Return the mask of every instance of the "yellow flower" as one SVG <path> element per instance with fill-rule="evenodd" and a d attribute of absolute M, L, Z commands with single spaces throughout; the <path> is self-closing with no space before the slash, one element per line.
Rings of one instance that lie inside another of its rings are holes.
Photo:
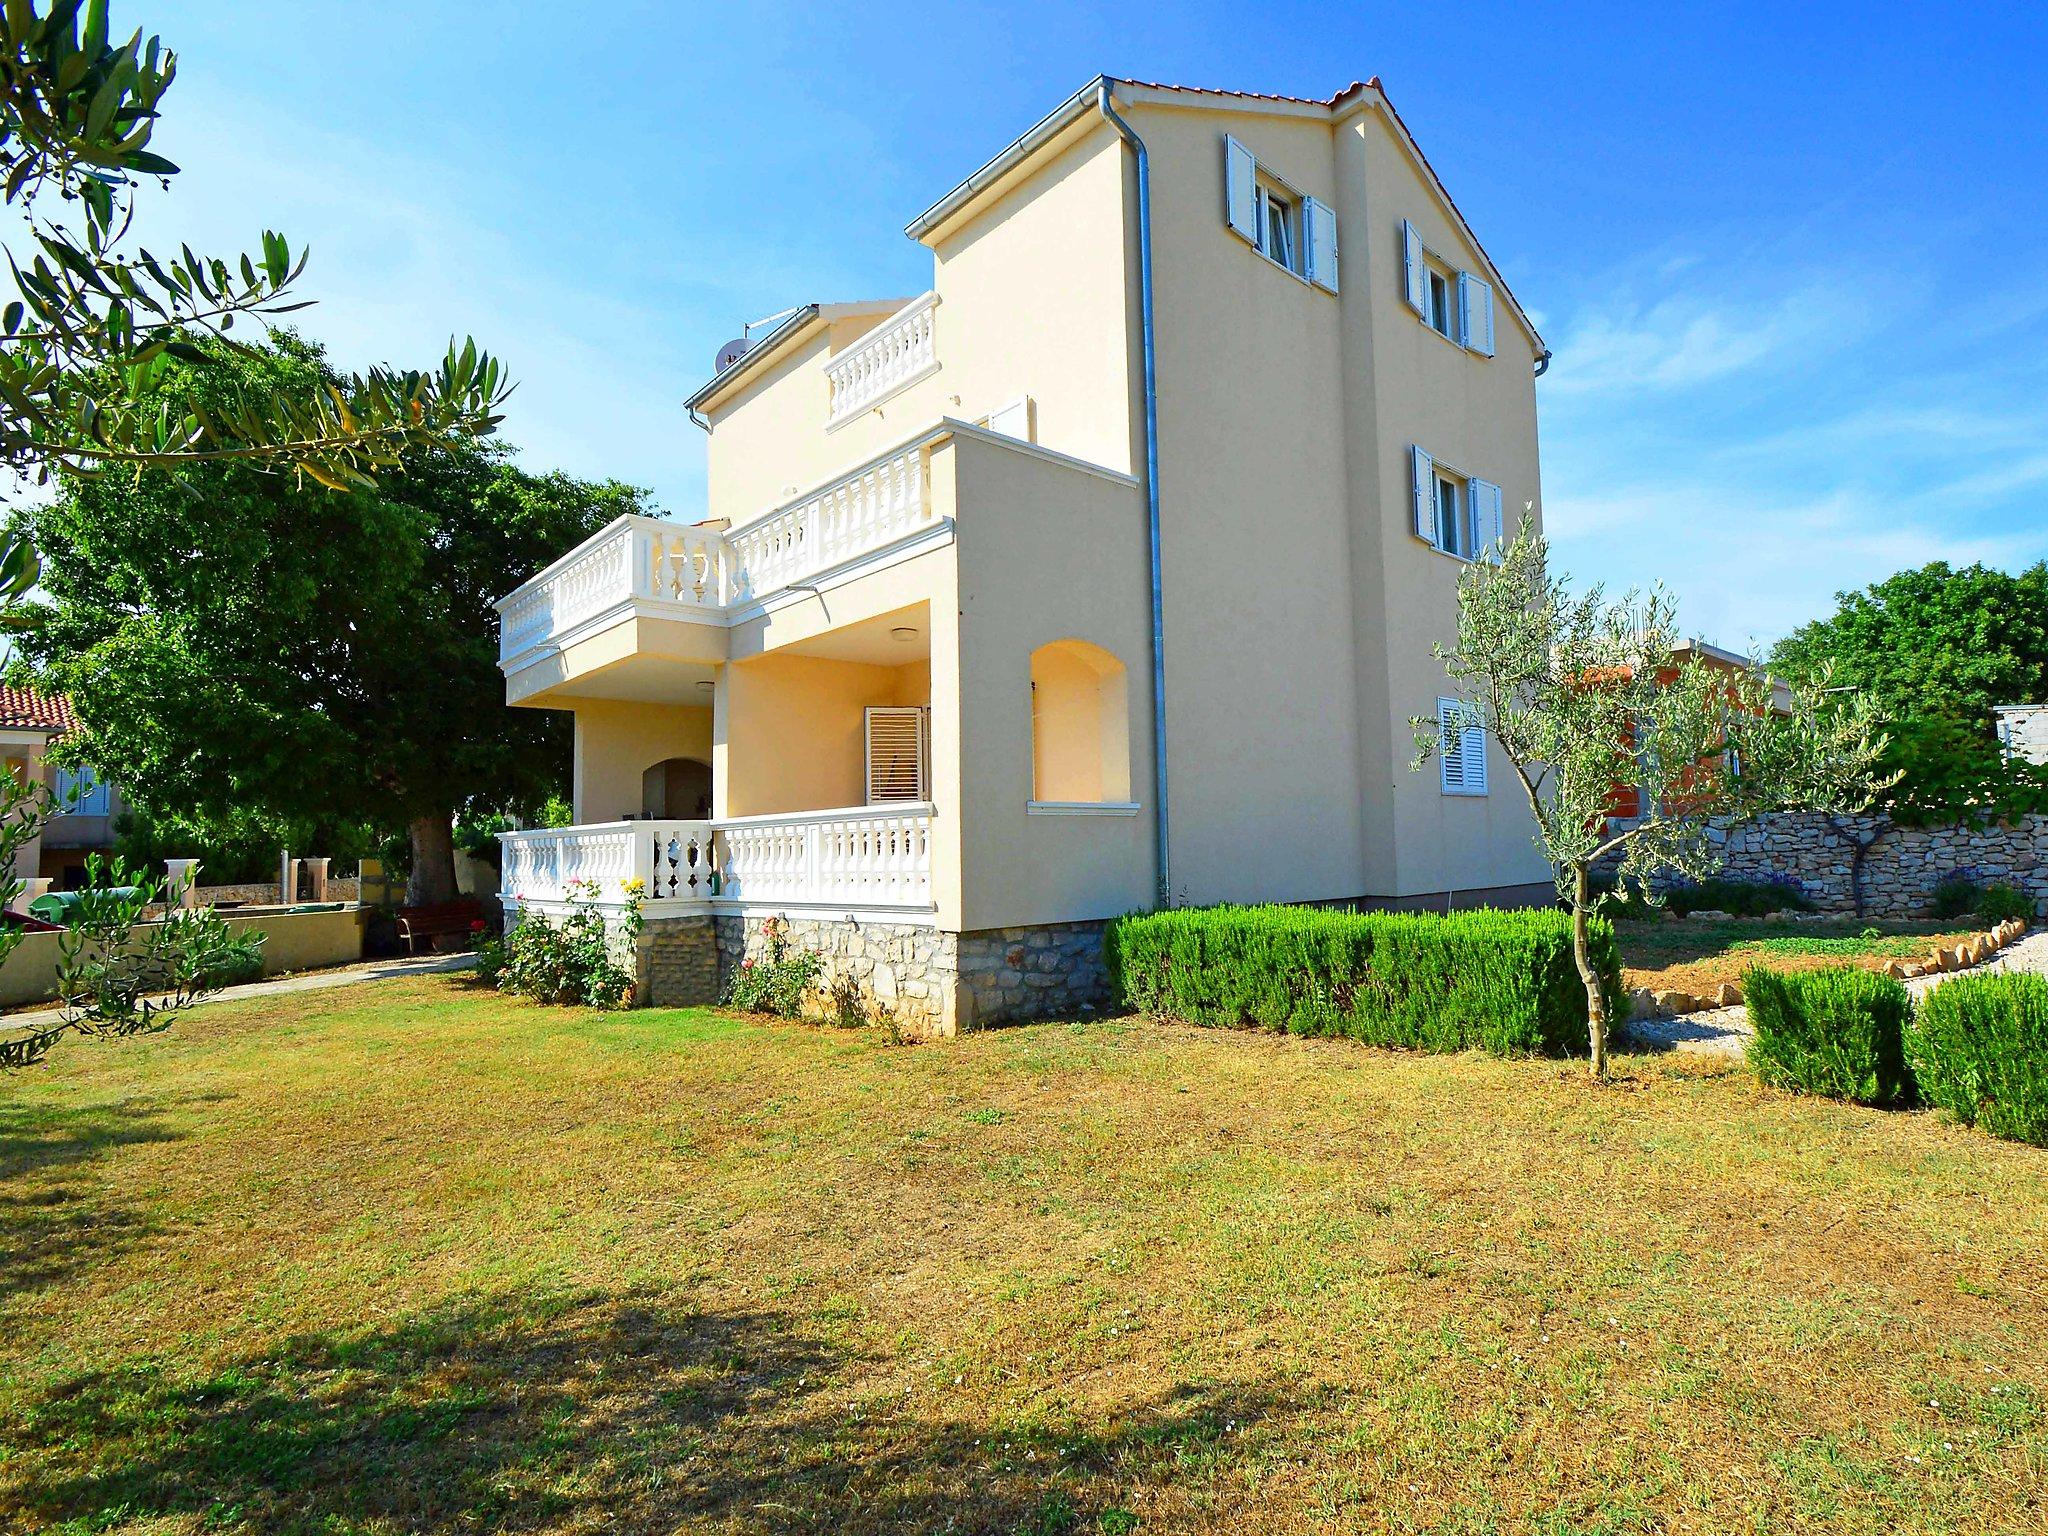
<path fill-rule="evenodd" d="M 642 878 L 632 877 L 623 882 L 622 889 L 626 895 L 640 895 L 646 888 L 646 883 Z"/>

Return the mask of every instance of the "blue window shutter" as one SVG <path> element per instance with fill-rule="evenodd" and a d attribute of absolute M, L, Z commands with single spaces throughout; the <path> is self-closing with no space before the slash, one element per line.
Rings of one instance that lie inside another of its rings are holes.
<path fill-rule="evenodd" d="M 1426 315 L 1427 309 L 1425 287 L 1427 273 L 1422 239 L 1410 221 L 1403 220 L 1401 225 L 1406 303 L 1420 315 Z"/>
<path fill-rule="evenodd" d="M 1333 293 L 1339 291 L 1337 219 L 1333 209 L 1311 196 L 1305 203 L 1304 220 L 1307 244 L 1306 271 L 1311 281 Z"/>
<path fill-rule="evenodd" d="M 1469 482 L 1475 558 L 1484 556 L 1498 559 L 1497 546 L 1503 537 L 1502 491 L 1498 485 L 1475 478 Z"/>
<path fill-rule="evenodd" d="M 1462 757 L 1464 776 L 1464 792 L 1473 795 L 1484 795 L 1488 793 L 1486 738 L 1485 730 L 1477 723 L 1476 714 L 1469 709 L 1461 710 L 1462 722 Z"/>
<path fill-rule="evenodd" d="M 1413 510 L 1413 533 L 1434 546 L 1436 542 L 1436 514 L 1434 492 L 1434 462 L 1432 456 L 1418 446 L 1411 447 L 1411 487 Z"/>
<path fill-rule="evenodd" d="M 1494 333 L 1492 292 L 1490 284 L 1465 272 L 1460 272 L 1458 282 L 1458 295 L 1461 344 L 1470 350 L 1489 357 L 1494 356 Z"/>
<path fill-rule="evenodd" d="M 1230 229 L 1256 246 L 1259 242 L 1256 162 L 1249 149 L 1227 134 L 1224 139 L 1226 186 L 1226 218 Z"/>

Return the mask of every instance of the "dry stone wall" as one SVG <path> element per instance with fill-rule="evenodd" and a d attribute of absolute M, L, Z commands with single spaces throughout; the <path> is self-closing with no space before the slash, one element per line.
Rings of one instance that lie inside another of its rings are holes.
<path fill-rule="evenodd" d="M 2001 882 L 2019 887 L 2033 900 L 2036 914 L 2048 913 L 2048 817 L 2029 816 L 2008 824 L 1922 828 L 1898 827 L 1881 817 L 1846 818 L 1839 830 L 1825 817 L 1810 813 L 1772 815 L 1730 830 L 1724 835 L 1725 876 L 1740 880 L 1760 880 L 1774 874 L 1793 877 L 1824 912 L 1854 912 L 1852 881 L 1853 840 L 1881 833 L 1864 858 L 1863 883 L 1867 916 L 1903 919 L 1926 915 L 1935 885 L 1960 871 L 1983 886 Z"/>

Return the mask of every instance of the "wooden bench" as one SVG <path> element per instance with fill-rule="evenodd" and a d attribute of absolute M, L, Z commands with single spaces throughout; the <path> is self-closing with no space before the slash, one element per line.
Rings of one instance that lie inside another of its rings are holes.
<path fill-rule="evenodd" d="M 483 910 L 480 902 L 473 900 L 460 900 L 446 903 L 400 908 L 395 913 L 398 936 L 411 953 L 418 953 L 421 939 L 433 940 L 446 935 L 459 934 L 468 942 L 474 925 L 483 919 Z"/>

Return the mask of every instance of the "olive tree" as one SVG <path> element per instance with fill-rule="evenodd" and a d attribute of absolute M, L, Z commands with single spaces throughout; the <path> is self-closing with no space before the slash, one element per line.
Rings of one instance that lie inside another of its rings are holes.
<path fill-rule="evenodd" d="M 1718 868 L 1716 829 L 1782 810 L 1859 812 L 1887 785 L 1879 766 L 1884 744 L 1874 706 L 1861 694 L 1829 690 L 1824 672 L 1791 686 L 1774 680 L 1758 665 L 1728 669 L 1676 651 L 1682 642 L 1674 601 L 1662 589 L 1609 602 L 1599 585 L 1576 597 L 1549 569 L 1547 543 L 1526 518 L 1513 541 L 1465 571 L 1459 585 L 1457 642 L 1435 646 L 1463 718 L 1449 728 L 1439 719 L 1416 719 L 1417 769 L 1446 747 L 1449 729 L 1481 730 L 1497 744 L 1527 796 L 1541 847 L 1572 920 L 1575 963 L 1586 990 L 1593 1073 L 1608 1073 L 1609 1009 L 1589 952 L 1589 920 L 1607 896 L 1594 883 L 1594 870 L 1613 861 L 1617 889 L 1657 900 L 1652 877 L 1667 873 L 1701 880 Z M 1636 815 L 1617 817 L 1617 791 L 1642 786 Z"/>

